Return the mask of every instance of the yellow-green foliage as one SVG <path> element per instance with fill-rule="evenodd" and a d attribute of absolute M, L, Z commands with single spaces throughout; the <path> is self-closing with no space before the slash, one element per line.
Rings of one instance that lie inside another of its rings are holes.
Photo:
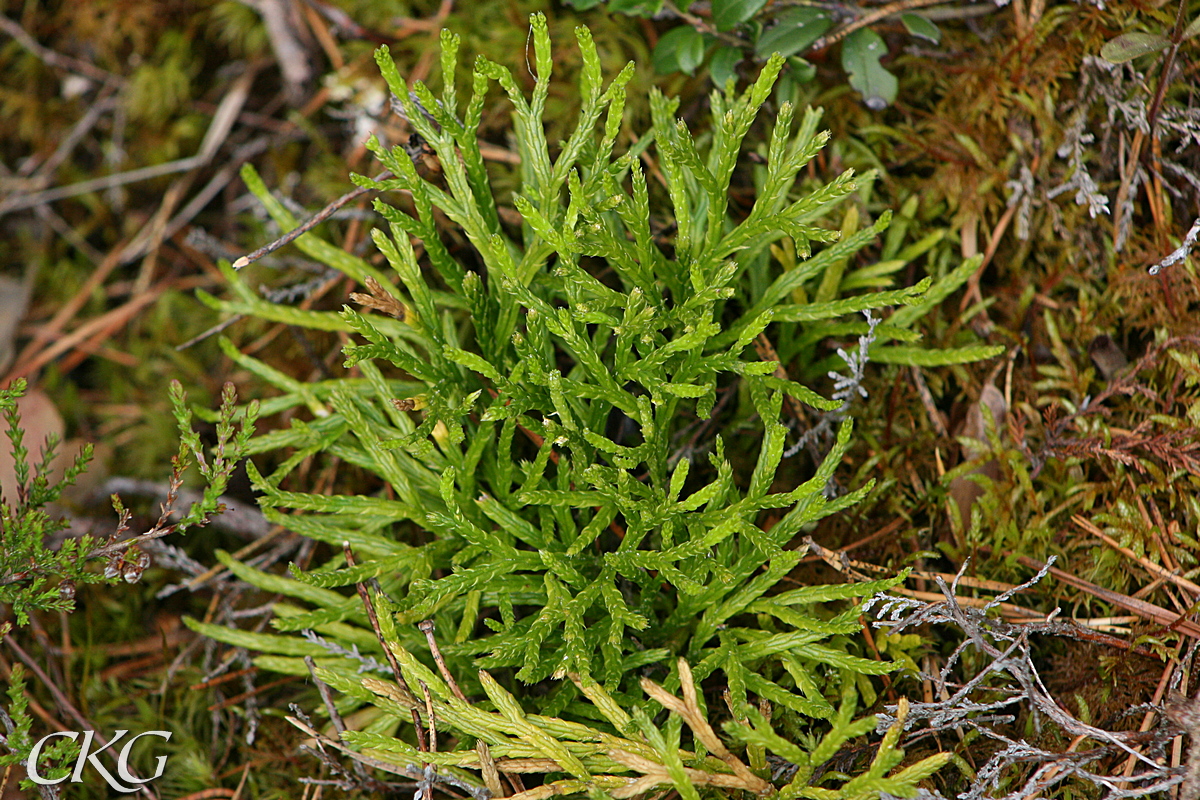
<path fill-rule="evenodd" d="M 662 732 L 648 721 L 663 700 L 638 679 L 656 673 L 669 691 L 691 691 L 692 678 L 728 688 L 727 702 L 753 760 L 784 745 L 754 703 L 774 708 L 775 723 L 813 732 L 815 754 L 874 728 L 873 717 L 854 720 L 857 679 L 898 667 L 852 653 L 859 612 L 841 602 L 883 591 L 901 578 L 850 586 L 781 587 L 802 556 L 788 547 L 798 532 L 862 499 L 870 484 L 832 500 L 824 492 L 853 435 L 843 412 L 868 358 L 902 364 L 957 364 L 997 353 L 979 345 L 935 351 L 910 346 L 909 328 L 970 276 L 978 261 L 966 261 L 938 280 L 886 291 L 846 294 L 841 278 L 820 282 L 884 230 L 891 215 L 841 231 L 819 224 L 858 184 L 850 171 L 806 194 L 793 191 L 797 175 L 827 140 L 811 108 L 797 121 L 789 103 L 776 110 L 755 205 L 738 220 L 728 212 L 729 189 L 745 138 L 768 96 L 783 61 L 772 58 L 745 93 L 713 94 L 713 135 L 700 143 L 674 115 L 677 103 L 651 91 L 652 123 L 631 150 L 616 155 L 631 65 L 606 85 L 592 36 L 579 28 L 581 118 L 562 142 L 549 143 L 543 123 L 553 63 L 546 20 L 533 16 L 530 98 L 507 67 L 479 58 L 466 103 L 448 79 L 440 97 L 418 82 L 410 94 L 385 49 L 377 56 L 385 79 L 443 168 L 439 182 L 422 178 L 406 150 L 370 145 L 392 177 L 358 184 L 411 196 L 412 215 L 376 201 L 391 230 L 373 232 L 389 272 L 306 234 L 296 242 L 303 251 L 370 288 L 354 300 L 390 315 L 302 310 L 265 301 L 227 267 L 233 300 L 205 299 L 225 311 L 356 336 L 343 350 L 355 377 L 303 384 L 227 345 L 228 356 L 284 393 L 263 405 L 264 414 L 306 407 L 310 416 L 250 443 L 252 453 L 285 452 L 285 461 L 269 475 L 248 466 L 267 518 L 338 548 L 327 565 L 287 577 L 261 572 L 221 554 L 222 562 L 241 579 L 309 605 L 276 604 L 275 629 L 305 636 L 245 632 L 193 621 L 191 626 L 217 639 L 265 652 L 259 666 L 304 675 L 309 655 L 353 701 L 385 710 L 355 742 L 414 761 L 410 732 L 393 739 L 422 683 L 435 693 L 447 764 L 486 769 L 469 748 L 475 738 L 502 749 L 500 758 L 549 758 L 537 771 L 570 774 L 564 793 L 634 786 L 638 771 L 693 796 L 692 783 L 743 789 L 690 775 L 687 769 L 722 769 L 698 754 L 679 756 L 680 716 Z M 832 401 L 783 376 L 750 343 L 784 330 L 804 338 L 862 330 L 852 372 Z M 521 178 L 513 203 L 523 224 L 503 224 L 479 148 L 478 132 L 490 84 L 498 83 L 510 103 Z M 807 480 L 782 490 L 777 480 L 788 436 L 782 409 L 786 398 L 831 416 L 836 442 Z M 298 464 L 322 452 L 358 466 L 387 488 L 373 493 L 318 495 L 294 483 Z M 743 399 L 724 423 L 742 425 L 748 461 L 735 471 L 721 431 L 711 431 L 694 454 L 680 446 L 731 391 Z M 888 748 L 859 784 L 849 781 L 830 798 L 907 792 L 927 767 L 896 773 L 899 756 Z M 421 663 L 430 652 L 416 626 L 427 619 L 443 632 L 442 654 L 468 694 L 488 696 L 492 710 L 478 717 Z M 615 734 L 635 737 L 657 767 L 642 769 L 582 742 Z M 408 687 L 359 676 L 359 668 L 382 669 L 380 637 L 402 663 Z M 846 329 L 837 318 L 891 305 L 906 305 L 885 324 Z M 471 244 L 474 260 L 464 264 L 446 244 L 438 227 L 447 218 Z M 296 223 L 249 169 L 242 175 L 282 226 Z M 371 581 L 377 632 L 358 598 L 334 590 Z M 458 39 L 443 35 L 443 76 L 456 74 Z M 669 241 L 652 234 L 650 220 L 666 212 L 677 229 Z M 660 172 L 667 198 L 651 192 L 639 153 Z M 872 274 L 851 270 L 861 288 L 889 282 L 892 266 Z M 774 268 L 770 247 L 786 242 L 790 270 Z M 787 790 L 790 796 L 815 796 L 804 778 Z M 687 722 L 702 744 L 698 718 Z"/>

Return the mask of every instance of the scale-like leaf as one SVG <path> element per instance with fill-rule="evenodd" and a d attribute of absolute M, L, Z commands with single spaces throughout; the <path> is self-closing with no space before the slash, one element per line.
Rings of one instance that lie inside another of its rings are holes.
<path fill-rule="evenodd" d="M 308 234 L 300 240 L 311 256 L 403 300 L 405 320 L 351 310 L 335 315 L 276 306 L 230 272 L 232 300 L 214 301 L 224 309 L 348 335 L 345 357 L 362 375 L 308 383 L 223 344 L 233 362 L 279 392 L 263 408 L 293 412 L 290 426 L 248 443 L 254 454 L 280 452 L 268 475 L 246 468 L 269 520 L 332 546 L 335 557 L 301 580 L 228 562 L 237 577 L 306 605 L 278 604 L 278 630 L 316 629 L 321 639 L 199 627 L 223 641 L 260 650 L 262 667 L 307 675 L 302 656 L 319 657 L 326 682 L 383 716 L 343 740 L 405 771 L 433 765 L 462 792 L 497 791 L 501 770 L 538 772 L 537 791 L 622 798 L 674 788 L 684 798 L 768 790 L 761 772 L 769 750 L 800 768 L 784 796 L 838 796 L 848 779 L 830 775 L 809 786 L 814 766 L 875 725 L 873 717 L 855 719 L 856 683 L 909 662 L 865 659 L 851 646 L 860 625 L 852 602 L 891 586 L 902 577 L 854 585 L 783 587 L 803 556 L 790 546 L 805 527 L 856 504 L 871 483 L 829 499 L 824 490 L 852 449 L 847 401 L 820 396 L 793 367 L 798 346 L 812 354 L 822 339 L 859 336 L 873 361 L 937 365 L 992 356 L 997 350 L 966 341 L 958 350 L 921 350 L 917 322 L 966 281 L 978 264 L 968 260 L 937 281 L 902 282 L 905 268 L 938 243 L 930 238 L 904 248 L 904 230 L 886 240 L 883 263 L 859 264 L 859 252 L 878 245 L 891 214 L 858 224 L 830 225 L 829 214 L 874 176 L 847 172 L 796 197 L 797 177 L 828 139 L 810 110 L 797 125 L 790 103 L 776 109 L 764 180 L 748 214 L 728 212 L 731 186 L 785 59 L 772 55 L 748 89 L 714 94 L 712 123 L 701 136 L 676 118 L 678 101 L 650 91 L 651 128 L 627 132 L 623 101 L 635 72 L 631 64 L 605 87 L 600 53 L 586 30 L 579 30 L 581 116 L 559 144 L 548 143 L 545 116 L 554 64 L 546 18 L 531 18 L 530 86 L 509 67 L 479 59 L 464 108 L 453 75 L 443 75 L 440 101 L 420 83 L 410 89 L 439 123 L 424 119 L 387 53 L 378 54 L 385 79 L 445 168 L 438 184 L 421 179 L 403 150 L 371 146 L 393 178 L 364 186 L 411 195 L 411 211 L 377 205 L 392 234 L 373 236 L 393 275 Z M 520 216 L 503 224 L 476 139 L 497 82 L 521 160 L 503 189 Z M 784 10 L 756 43 L 757 54 L 801 52 L 831 27 L 827 11 L 799 5 Z M 891 102 L 895 81 L 880 65 L 882 39 L 863 29 L 842 44 L 847 67 L 870 104 Z M 748 743 L 747 766 L 717 738 L 681 657 L 696 658 L 695 679 L 729 687 L 729 708 L 747 723 L 727 728 Z M 803 483 L 786 480 L 794 415 L 837 432 L 837 441 Z M 667 31 L 654 51 L 659 71 L 698 70 L 712 40 L 688 24 Z M 931 764 L 901 772 L 891 739 L 860 788 L 909 795 Z M 304 490 L 302 479 L 322 457 L 354 468 L 356 490 Z M 812 721 L 813 738 L 802 745 L 777 733 L 755 707 L 760 701 Z M 409 725 L 414 708 L 444 741 L 474 741 L 474 749 L 417 750 L 410 729 L 393 736 L 384 726 Z M 754 19 L 765 0 L 713 0 L 713 24 L 727 31 Z M 718 83 L 736 77 L 741 51 L 718 43 L 709 68 Z M 284 227 L 295 223 L 259 181 L 253 187 Z M 642 14 L 658 0 L 614 0 L 608 9 Z M 638 683 L 643 671 L 671 676 L 647 698 Z M 377 617 L 369 623 L 352 584 L 367 585 Z M 442 67 L 454 71 L 458 42 L 444 35 Z M 380 638 L 400 668 L 400 681 L 377 654 Z M 425 630 L 440 644 L 439 671 L 433 671 Z M 449 242 L 469 243 L 471 264 L 460 263 Z M 896 307 L 883 325 L 859 312 Z M 660 726 L 650 721 L 658 701 L 670 711 Z M 504 669 L 505 686 L 478 670 Z M 838 709 L 828 699 L 844 674 Z M 915 36 L 932 32 L 906 19 Z"/>

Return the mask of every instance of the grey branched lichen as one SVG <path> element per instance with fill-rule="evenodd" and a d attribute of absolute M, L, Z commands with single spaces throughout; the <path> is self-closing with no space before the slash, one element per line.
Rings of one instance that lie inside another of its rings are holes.
<path fill-rule="evenodd" d="M 1152 179 L 1147 167 L 1139 161 L 1125 166 L 1128 135 L 1140 138 L 1151 133 L 1150 109 L 1153 91 L 1148 89 L 1147 77 L 1128 63 L 1115 63 L 1093 56 L 1084 56 L 1076 98 L 1062 110 L 1072 122 L 1065 130 L 1056 155 L 1067 162 L 1067 177 L 1044 193 L 1047 200 L 1073 190 L 1076 204 L 1087 207 L 1091 217 L 1112 212 L 1116 225 L 1113 241 L 1117 253 L 1123 249 L 1131 233 L 1139 189 Z M 1177 177 L 1186 187 L 1167 186 L 1176 197 L 1184 197 L 1180 190 L 1200 193 L 1200 176 L 1188 159 L 1180 156 L 1200 145 L 1200 110 L 1185 103 L 1171 103 L 1161 104 L 1153 124 L 1164 149 L 1158 168 Z M 1028 217 L 1028 206 L 1040 204 L 1022 175 L 1007 185 L 1011 188 L 1010 204 L 1020 202 L 1018 228 L 1021 233 L 1021 217 Z M 1119 186 L 1112 200 L 1102 186 Z"/>
<path fill-rule="evenodd" d="M 1185 235 L 1181 245 L 1175 250 L 1149 269 L 1149 274 L 1156 275 L 1162 270 L 1170 267 L 1187 257 L 1195 246 L 1200 235 L 1200 218 L 1197 218 Z"/>
<path fill-rule="evenodd" d="M 1069 165 L 1069 176 L 1067 180 L 1047 192 L 1047 198 L 1052 199 L 1063 193 L 1074 190 L 1075 194 L 1074 199 L 1077 205 L 1087 205 L 1090 217 L 1109 213 L 1108 198 L 1100 190 L 1095 180 L 1089 172 L 1085 161 L 1086 147 L 1095 141 L 1094 135 L 1084 131 L 1085 121 L 1084 115 L 1078 114 L 1073 124 L 1066 129 L 1064 142 L 1057 150 L 1058 157 L 1067 160 Z"/>
<path fill-rule="evenodd" d="M 870 359 L 869 353 L 871 345 L 876 341 L 876 329 L 880 321 L 868 310 L 862 311 L 868 325 L 868 331 L 859 337 L 857 350 L 849 353 L 840 347 L 836 352 L 849 368 L 848 376 L 830 371 L 829 376 L 834 382 L 833 400 L 841 402 L 838 407 L 822 413 L 817 424 L 804 433 L 783 455 L 788 457 L 817 442 L 825 446 L 833 439 L 833 430 L 846 418 L 855 397 L 868 398 L 868 391 L 862 384 L 865 377 L 865 368 Z"/>
<path fill-rule="evenodd" d="M 965 607 L 957 599 L 958 578 L 966 571 L 966 564 L 949 587 L 940 577 L 935 579 L 944 600 L 934 603 L 914 603 L 908 599 L 879 595 L 864 603 L 864 611 L 875 608 L 874 626 L 896 634 L 912 628 L 938 624 L 961 631 L 962 640 L 935 675 L 925 675 L 943 700 L 887 707 L 891 713 L 879 714 L 879 733 L 901 721 L 909 737 L 925 736 L 932 732 L 971 733 L 996 744 L 985 764 L 977 768 L 968 788 L 955 795 L 962 800 L 1023 800 L 1055 793 L 1054 789 L 1069 780 L 1092 786 L 1106 800 L 1155 796 L 1184 782 L 1183 796 L 1194 796 L 1197 787 L 1192 768 L 1170 767 L 1167 756 L 1172 740 L 1187 726 L 1187 714 L 1167 709 L 1166 720 L 1148 732 L 1104 729 L 1073 717 L 1046 688 L 1034 662 L 1033 643 L 1037 636 L 1080 636 L 1076 623 L 1056 620 L 1057 611 L 1042 622 L 1014 625 L 989 616 L 989 611 L 1045 578 L 1054 562 L 1053 556 L 1032 579 L 1007 591 L 980 608 Z M 1034 714 L 1045 725 L 1054 725 L 1064 736 L 1090 743 L 1078 751 L 1052 752 L 1011 736 L 1004 730 L 1023 710 Z M 1106 774 L 1095 769 L 1095 764 L 1114 758 L 1131 760 L 1122 774 Z M 969 663 L 984 665 L 965 677 L 959 675 L 967 651 L 974 651 Z M 944 800 L 942 794 L 933 791 L 922 796 Z M 1150 706 L 1130 712 L 1158 710 Z"/>
<path fill-rule="evenodd" d="M 364 655 L 360 652 L 357 644 L 352 643 L 348 648 L 330 641 L 311 630 L 304 629 L 300 632 L 305 640 L 319 645 L 333 655 L 343 656 L 359 663 L 358 672 L 375 672 L 381 674 L 389 674 L 390 670 L 389 666 L 373 657 Z"/>

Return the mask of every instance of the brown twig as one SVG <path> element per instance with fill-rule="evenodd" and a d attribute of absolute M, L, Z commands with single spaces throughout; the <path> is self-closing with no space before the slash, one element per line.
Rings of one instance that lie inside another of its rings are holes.
<path fill-rule="evenodd" d="M 403 702 L 411 707 L 415 708 L 417 703 L 416 699 L 404 678 L 397 660 L 384 637 L 378 618 L 377 612 L 364 582 L 357 582 L 356 587 L 359 595 L 363 603 L 372 628 L 383 649 L 397 686 L 403 698 Z M 343 551 L 348 567 L 352 567 L 357 564 L 349 542 L 343 542 Z"/>
<path fill-rule="evenodd" d="M 1052 566 L 1048 567 L 1045 563 L 1027 556 L 1016 556 L 1016 560 L 1023 565 L 1036 570 L 1047 569 L 1048 573 L 1065 583 L 1081 590 L 1105 602 L 1125 608 L 1142 618 L 1153 622 L 1165 628 L 1196 639 L 1200 639 L 1200 625 L 1190 620 L 1187 613 L 1180 615 L 1156 605 L 1114 592 Z"/>
<path fill-rule="evenodd" d="M 4 15 L 0 15 L 0 29 L 47 64 L 69 72 L 79 73 L 95 80 L 123 85 L 126 81 L 122 77 L 80 59 L 60 54 L 42 45 L 16 22 Z"/>
<path fill-rule="evenodd" d="M 288 676 L 267 683 L 255 686 L 251 689 L 212 704 L 205 709 L 211 712 L 222 710 L 250 699 L 267 690 L 296 681 L 296 676 Z"/>
<path fill-rule="evenodd" d="M 1171 583 L 1189 592 L 1193 601 L 1200 598 L 1200 586 L 1187 579 L 1175 574 L 1143 557 L 1139 556 L 1128 548 L 1122 546 L 1115 540 L 1108 536 L 1090 521 L 1078 515 L 1074 515 L 1071 520 L 1086 532 L 1100 539 L 1111 548 L 1137 563 L 1153 575 Z"/>
<path fill-rule="evenodd" d="M 834 44 L 860 29 L 871 25 L 885 18 L 911 10 L 928 6 L 943 4 L 946 0 L 897 0 L 865 14 L 861 17 L 847 24 L 833 33 L 818 39 L 811 44 L 806 52 L 815 52 Z"/>
<path fill-rule="evenodd" d="M 434 620 L 430 619 L 419 622 L 418 627 L 425 635 L 437 668 L 456 698 L 466 703 L 467 699 L 447 667 L 436 641 Z M 485 784 L 494 797 L 501 797 L 504 793 L 495 762 L 490 753 L 490 748 L 483 739 L 478 739 L 475 748 L 480 760 L 481 770 Z M 428 712 L 432 721 L 432 708 Z"/>
<path fill-rule="evenodd" d="M 189 686 L 189 690 L 195 691 L 207 689 L 214 687 L 245 676 L 257 673 L 258 668 L 254 666 L 225 673 Z"/>
<path fill-rule="evenodd" d="M 339 737 L 343 736 L 347 729 L 344 721 L 336 706 L 328 685 L 317 676 L 315 662 L 311 656 L 305 655 L 304 661 L 309 671 L 310 676 L 318 690 L 331 722 Z M 356 771 L 361 778 L 369 782 L 370 778 L 364 765 L 358 761 L 354 762 Z"/>
<path fill-rule="evenodd" d="M 670 0 L 666 0 L 662 8 L 668 14 L 681 19 L 699 32 L 718 39 L 729 45 L 741 48 L 746 43 L 734 34 L 718 30 L 712 23 L 688 11 L 686 7 L 682 9 Z M 685 5 L 690 6 L 690 2 Z"/>
<path fill-rule="evenodd" d="M 878 530 L 840 549 L 839 553 L 846 553 L 864 546 L 878 539 L 894 533 L 907 521 L 902 518 L 896 518 Z M 822 560 L 822 556 L 814 552 L 801 559 L 801 564 Z"/>
<path fill-rule="evenodd" d="M 374 190 L 366 187 L 358 187 L 333 201 L 300 225 L 274 241 L 265 245 L 245 256 L 238 258 L 231 266 L 237 271 L 288 244 L 328 219 L 339 209 L 356 199 Z M 392 177 L 392 173 L 386 170 L 372 179 L 376 181 L 382 181 Z"/>
<path fill-rule="evenodd" d="M 467 699 L 447 667 L 436 641 L 435 634 L 435 623 L 431 618 L 418 623 L 418 627 L 425 635 L 438 670 L 456 697 L 466 703 Z"/>

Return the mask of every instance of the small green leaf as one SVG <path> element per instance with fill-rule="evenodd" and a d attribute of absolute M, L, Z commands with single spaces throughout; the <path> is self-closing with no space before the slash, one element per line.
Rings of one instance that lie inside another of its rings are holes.
<path fill-rule="evenodd" d="M 832 22 L 828 12 L 811 6 L 801 6 L 788 9 L 778 16 L 774 25 L 760 36 L 755 44 L 755 58 L 765 58 L 776 52 L 787 57 L 804 51 L 831 27 Z"/>
<path fill-rule="evenodd" d="M 915 13 L 900 14 L 900 19 L 910 35 L 927 40 L 936 44 L 940 42 L 941 36 L 940 29 L 925 17 Z"/>
<path fill-rule="evenodd" d="M 715 50 L 710 62 L 709 71 L 712 82 L 718 88 L 723 89 L 729 79 L 737 80 L 736 68 L 742 62 L 742 51 L 738 48 L 725 45 L 721 45 Z"/>
<path fill-rule="evenodd" d="M 816 76 L 816 65 L 798 56 L 792 56 L 787 58 L 787 64 L 789 68 L 785 75 L 789 79 L 795 84 L 805 84 L 812 81 Z"/>
<path fill-rule="evenodd" d="M 663 5 L 663 0 L 610 0 L 607 5 L 607 10 L 611 12 L 619 12 L 631 16 L 652 17 L 659 13 Z M 596 3 L 589 0 L 581 0 L 590 3 L 586 7 L 577 4 L 580 0 L 571 4 L 578 8 L 589 8 Z"/>
<path fill-rule="evenodd" d="M 1181 42 L 1200 34 L 1200 16 L 1197 16 L 1184 30 L 1181 37 Z"/>
<path fill-rule="evenodd" d="M 705 50 L 705 43 L 702 35 L 692 27 L 684 25 L 668 31 L 659 41 L 655 47 L 653 57 L 655 71 L 660 74 L 680 71 L 690 75 L 703 61 Z"/>
<path fill-rule="evenodd" d="M 1106 60 L 1112 63 L 1124 63 L 1146 54 L 1162 50 L 1170 45 L 1170 41 L 1164 35 L 1142 32 L 1131 32 L 1116 37 L 1105 44 L 1101 49 L 1101 56 Z"/>
<path fill-rule="evenodd" d="M 766 0 L 713 0 L 711 5 L 713 21 L 719 31 L 727 31 L 754 16 L 765 4 Z"/>
<path fill-rule="evenodd" d="M 864 28 L 850 34 L 842 44 L 842 66 L 848 74 L 851 86 L 862 94 L 864 104 L 871 110 L 880 111 L 894 101 L 898 90 L 898 80 L 880 64 L 880 59 L 887 54 L 887 47 L 879 35 L 869 28 Z"/>

